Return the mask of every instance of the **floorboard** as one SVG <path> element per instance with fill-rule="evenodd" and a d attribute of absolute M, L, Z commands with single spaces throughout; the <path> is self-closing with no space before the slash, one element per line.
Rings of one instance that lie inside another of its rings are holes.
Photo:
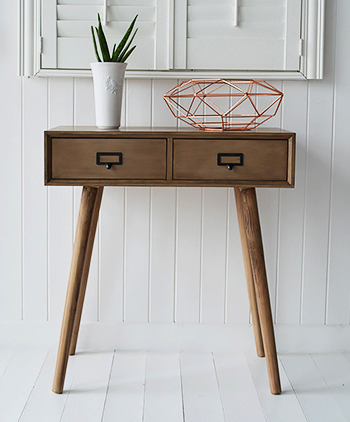
<path fill-rule="evenodd" d="M 14 422 L 18 421 L 20 417 L 38 377 L 47 355 L 48 351 L 40 351 L 25 350 L 16 352 L 15 354 L 7 367 L 0 381 L 0 415 L 2 422 Z"/>
<path fill-rule="evenodd" d="M 331 393 L 326 383 L 310 355 L 283 355 L 281 359 L 289 379 L 293 385 L 293 389 L 306 417 L 307 422 L 321 422 L 319 421 L 342 422 L 349 421 L 349 418 L 345 417 L 338 404 Z"/>
<path fill-rule="evenodd" d="M 270 422 L 306 422 L 307 420 L 294 393 L 293 388 L 285 372 L 281 362 L 279 362 L 279 368 L 282 392 L 280 395 L 272 395 L 270 392 L 266 362 L 265 358 L 261 358 L 249 353 L 247 356 L 247 360 L 254 380 L 256 390 L 260 399 L 261 405 L 267 421 Z"/>
<path fill-rule="evenodd" d="M 105 404 L 113 357 L 113 352 L 97 352 L 95 353 L 80 353 L 70 358 L 72 368 L 68 365 L 68 370 L 73 369 L 73 377 L 66 405 L 63 412 L 60 422 L 76 422 L 80 421 L 89 422 L 93 422 L 100 421 Z"/>
<path fill-rule="evenodd" d="M 214 353 L 215 366 L 218 380 L 219 390 L 222 402 L 226 422 L 232 422 L 236 421 L 245 422 L 264 422 L 265 418 L 253 380 L 251 373 L 244 354 Z"/>
<path fill-rule="evenodd" d="M 181 368 L 183 388 L 184 412 L 184 418 L 186 422 L 225 422 L 221 400 L 219 392 L 213 357 L 211 353 L 188 353 L 181 353 Z"/>
<path fill-rule="evenodd" d="M 0 380 L 8 367 L 11 361 L 15 354 L 15 351 L 11 350 L 0 350 Z"/>
<path fill-rule="evenodd" d="M 143 422 L 183 422 L 183 410 L 182 391 L 180 369 L 180 359 L 178 353 L 148 353 L 147 362 L 146 382 L 145 387 L 144 416 Z"/>
<path fill-rule="evenodd" d="M 199 352 L 166 353 L 154 352 L 113 351 L 80 353 L 70 358 L 63 394 L 57 395 L 51 391 L 57 351 L 29 350 L 12 351 L 0 350 L 0 422 L 170 422 L 339 422 L 350 421 L 350 353 L 298 355 L 279 355 L 282 395 L 274 396 L 270 392 L 265 359 L 257 357 L 253 352 L 246 354 Z"/>
<path fill-rule="evenodd" d="M 315 354 L 311 355 L 311 356 L 316 365 L 318 370 L 325 381 L 332 395 L 338 404 L 347 420 L 350 420 L 350 363 L 343 354 L 331 354 L 331 355 Z"/>
<path fill-rule="evenodd" d="M 45 361 L 39 376 L 31 392 L 22 414 L 19 420 L 21 422 L 33 422 L 33 415 L 35 415 L 38 421 L 60 421 L 68 398 L 72 383 L 73 375 L 72 368 L 68 371 L 65 382 L 65 390 L 63 394 L 56 394 L 52 392 L 53 377 L 57 352 L 50 351 Z"/>
<path fill-rule="evenodd" d="M 108 392 L 103 413 L 103 422 L 114 422 L 118 420 L 125 422 L 141 422 L 143 417 L 144 396 L 145 386 L 146 360 L 147 356 L 145 352 L 115 352 L 111 374 L 109 382 Z"/>

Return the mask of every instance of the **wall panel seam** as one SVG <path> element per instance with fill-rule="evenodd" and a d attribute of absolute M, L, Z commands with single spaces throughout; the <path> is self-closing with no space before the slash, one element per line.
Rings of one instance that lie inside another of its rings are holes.
<path fill-rule="evenodd" d="M 97 322 L 99 322 L 101 318 L 100 301 L 101 303 L 101 238 L 102 234 L 101 225 L 101 213 L 99 210 L 99 215 L 97 227 L 97 281 L 97 295 L 96 302 L 97 300 L 96 309 L 96 316 Z M 95 243 L 96 245 L 96 240 Z"/>
<path fill-rule="evenodd" d="M 276 258 L 275 281 L 275 291 L 274 304 L 273 312 L 274 322 L 277 323 L 278 307 L 278 301 L 279 279 L 280 257 L 280 249 L 281 215 L 281 191 L 282 190 L 278 189 L 278 207 L 277 224 L 276 247 Z"/>
<path fill-rule="evenodd" d="M 176 323 L 177 319 L 177 276 L 178 254 L 178 189 L 176 186 L 175 191 L 175 225 L 174 230 L 175 228 L 174 245 L 174 278 L 173 280 L 174 284 L 173 289 L 174 293 L 173 304 L 173 322 Z"/>
<path fill-rule="evenodd" d="M 20 297 L 21 305 L 21 321 L 25 320 L 24 319 L 24 78 L 22 75 L 21 80 L 21 117 L 20 115 L 21 120 L 20 125 L 21 123 L 21 299 Z"/>
<path fill-rule="evenodd" d="M 330 280 L 331 241 L 332 239 L 332 223 L 331 225 L 333 214 L 333 186 L 334 164 L 335 133 L 336 100 L 336 75 L 335 64 L 334 67 L 332 82 L 333 89 L 332 106 L 332 131 L 331 148 L 330 171 L 329 198 L 329 208 L 328 233 L 327 256 L 326 290 L 326 300 L 325 307 L 324 324 L 327 325 L 328 324 L 329 302 Z M 334 34 L 334 42 L 333 46 L 334 56 L 334 63 L 338 62 L 337 61 L 338 52 L 336 46 L 337 36 L 337 32 L 335 29 Z M 334 28 L 337 28 L 337 2 L 335 2 L 334 11 Z"/>
<path fill-rule="evenodd" d="M 152 261 L 152 229 L 153 225 L 152 210 L 153 206 L 152 201 L 152 195 L 153 189 L 151 186 L 149 189 L 149 233 L 148 245 L 149 243 L 148 250 L 148 322 L 151 322 L 151 316 L 152 318 L 151 312 L 152 286 L 151 287 L 152 267 L 151 263 Z"/>
<path fill-rule="evenodd" d="M 122 321 L 125 322 L 126 310 L 126 234 L 127 236 L 126 229 L 126 224 L 127 202 L 127 198 L 128 188 L 124 186 L 124 207 L 123 228 L 123 237 L 124 235 L 123 244 L 123 289 L 122 296 L 123 294 L 122 302 L 123 300 L 122 307 Z"/>
<path fill-rule="evenodd" d="M 203 187 L 201 187 L 201 195 L 200 228 L 200 239 L 199 243 L 200 245 L 200 257 L 199 280 L 199 299 L 198 297 L 199 303 L 199 323 L 202 323 L 203 315 L 203 251 L 203 242 L 204 220 L 204 196 L 205 192 Z"/>
<path fill-rule="evenodd" d="M 302 249 L 301 253 L 302 255 L 301 278 L 301 284 L 300 305 L 299 324 L 303 325 L 303 302 L 304 296 L 303 298 L 305 279 L 305 274 L 304 270 L 305 260 L 305 243 L 306 221 L 306 212 L 307 182 L 308 155 L 309 135 L 309 123 L 310 91 L 310 85 L 307 81 L 307 104 L 306 108 L 307 112 L 306 121 L 306 139 L 305 146 L 306 144 L 305 153 L 305 164 L 304 187 L 304 192 L 303 215 L 303 226 L 302 230 L 303 236 Z"/>
<path fill-rule="evenodd" d="M 227 192 L 226 199 L 227 203 L 226 204 L 226 229 L 225 250 L 225 274 L 224 295 L 224 322 L 226 325 L 227 321 L 227 315 L 228 290 L 228 273 L 229 241 L 229 228 L 230 230 L 229 221 L 229 207 L 230 202 L 229 200 L 231 191 L 232 193 L 232 188 L 226 188 Z"/>
<path fill-rule="evenodd" d="M 50 321 L 51 317 L 50 301 L 51 291 L 51 279 L 50 274 L 51 264 L 50 255 L 51 244 L 49 236 L 51 226 L 50 211 L 50 199 L 51 191 L 49 188 L 47 191 L 47 252 L 46 250 L 47 258 L 47 276 L 46 274 L 47 280 L 47 321 Z M 51 112 L 50 108 L 51 102 L 51 80 L 49 77 L 47 80 L 47 105 L 48 109 L 47 114 L 47 128 L 51 128 Z"/>
<path fill-rule="evenodd" d="M 278 230 L 277 228 L 278 236 L 277 258 L 276 269 L 276 274 L 275 297 L 275 310 L 274 319 L 276 325 L 278 322 L 279 293 L 280 275 L 280 250 L 281 240 L 280 242 L 281 234 L 281 217 L 282 201 L 282 197 L 280 189 L 279 190 L 278 213 Z M 284 129 L 284 111 L 285 111 L 283 102 L 282 101 L 280 112 L 280 127 Z M 281 91 L 284 92 L 284 80 L 281 83 Z"/>

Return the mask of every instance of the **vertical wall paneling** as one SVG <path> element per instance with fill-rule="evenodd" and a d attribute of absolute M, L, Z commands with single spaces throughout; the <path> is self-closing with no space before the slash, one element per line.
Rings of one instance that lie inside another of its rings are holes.
<path fill-rule="evenodd" d="M 100 237 L 99 230 L 100 224 L 98 224 L 95 239 L 91 261 L 86 293 L 82 315 L 82 321 L 97 321 L 99 313 L 99 257 Z M 74 79 L 74 124 L 78 126 L 83 125 L 91 126 L 95 125 L 95 120 L 92 79 L 77 78 L 79 79 Z M 79 212 L 82 187 L 74 187 L 74 233 L 75 235 L 76 224 Z M 102 200 L 102 207 L 103 205 L 103 198 Z"/>
<path fill-rule="evenodd" d="M 92 78 L 75 78 L 74 81 L 74 121 L 76 125 L 80 125 L 95 126 L 95 109 L 94 102 L 93 83 Z"/>
<path fill-rule="evenodd" d="M 227 242 L 227 267 L 226 306 L 226 323 L 235 323 L 246 324 L 249 320 L 249 306 L 244 267 L 240 236 L 233 188 L 228 188 L 228 197 Z"/>
<path fill-rule="evenodd" d="M 328 324 L 349 324 L 349 302 L 350 288 L 349 284 L 350 262 L 350 222 L 349 218 L 350 202 L 350 169 L 349 165 L 350 147 L 348 136 L 349 108 L 349 100 L 350 90 L 349 79 L 350 57 L 345 53 L 349 47 L 349 28 L 347 22 L 350 15 L 350 3 L 344 0 L 339 0 L 337 4 L 336 23 L 337 33 L 336 37 L 335 84 L 334 140 L 333 155 L 331 210 L 331 216 L 330 221 L 331 225 L 329 282 L 328 297 L 328 311 L 327 320 Z"/>
<path fill-rule="evenodd" d="M 153 80 L 153 85 L 152 108 L 152 126 L 164 126 L 162 127 L 177 126 L 177 120 L 170 111 L 162 96 L 172 88 L 177 85 L 177 80 L 173 79 L 167 80 L 159 79 L 157 80 Z"/>
<path fill-rule="evenodd" d="M 49 303 L 49 320 L 54 321 L 61 321 L 65 301 L 65 297 L 69 274 L 72 250 L 73 224 L 73 216 L 72 212 L 73 202 L 73 188 L 67 187 L 56 186 L 48 189 L 48 269 Z M 49 127 L 55 127 L 61 125 L 69 125 L 73 124 L 73 79 L 69 78 L 51 78 L 49 81 L 49 102 L 48 106 L 49 114 Z"/>
<path fill-rule="evenodd" d="M 99 233 L 100 221 L 97 227 L 94 244 L 91 260 L 86 293 L 84 303 L 82 315 L 82 322 L 95 322 L 98 320 L 99 310 L 99 248 L 100 244 L 99 240 L 100 236 Z M 82 187 L 74 187 L 73 196 L 74 233 L 73 240 L 75 239 L 76 227 L 80 208 L 80 204 L 82 192 Z M 103 204 L 103 197 L 102 202 Z"/>
<path fill-rule="evenodd" d="M 305 188 L 306 140 L 308 89 L 308 84 L 303 81 L 284 81 L 283 115 L 283 127 L 288 130 L 296 131 L 296 177 L 294 189 L 280 189 L 279 244 L 278 281 L 277 300 L 277 313 L 276 322 L 283 324 L 298 324 L 300 320 L 303 255 L 304 217 Z"/>
<path fill-rule="evenodd" d="M 177 204 L 177 226 L 176 259 L 176 307 L 175 311 L 176 317 L 176 322 L 199 322 L 200 302 L 201 256 L 201 238 L 202 188 L 182 188 L 178 189 Z"/>
<path fill-rule="evenodd" d="M 147 322 L 149 319 L 149 273 L 150 235 L 150 212 L 151 188 L 144 187 L 136 188 L 126 188 L 125 221 L 124 296 L 124 317 L 125 321 L 130 321 Z M 129 79 L 126 86 L 127 90 L 126 95 L 126 126 L 150 126 L 152 118 L 152 80 Z"/>
<path fill-rule="evenodd" d="M 47 127 L 48 106 L 47 101 L 47 93 L 48 79 L 42 79 L 24 78 L 23 83 L 23 114 L 23 193 L 23 281 L 23 315 L 25 321 L 45 321 L 47 317 L 47 212 L 47 189 L 44 185 L 44 174 L 43 170 L 44 152 L 43 132 Z"/>
<path fill-rule="evenodd" d="M 257 189 L 258 205 L 260 217 L 260 222 L 262 234 L 264 250 L 265 262 L 269 287 L 270 299 L 273 316 L 275 317 L 275 309 L 276 277 L 277 270 L 278 248 L 277 239 L 278 241 L 279 201 L 279 189 Z"/>
<path fill-rule="evenodd" d="M 249 309 L 234 198 L 232 189 L 210 188 L 110 188 L 104 192 L 82 321 L 118 322 L 213 323 L 248 324 Z M 263 127 L 280 127 L 297 133 L 296 166 L 296 185 L 294 189 L 257 189 L 271 299 L 276 323 L 294 326 L 312 324 L 317 328 L 324 325 L 349 325 L 350 222 L 349 158 L 350 152 L 347 129 L 349 117 L 349 28 L 350 6 L 347 0 L 338 0 L 326 4 L 325 78 L 317 81 L 270 81 L 285 94 L 280 112 Z M 1 213 L 3 223 L 0 233 L 0 290 L 0 320 L 21 324 L 21 317 L 26 322 L 61 321 L 76 221 L 80 203 L 81 187 L 45 187 L 43 164 L 44 152 L 43 133 L 47 126 L 68 125 L 95 125 L 92 78 L 17 78 L 16 36 L 17 2 L 5 2 L 3 8 L 2 29 L 11 36 L 4 38 L 3 55 L 4 66 L 0 67 L 1 110 L 3 134 L 1 142 L 3 160 L 0 169 L 4 198 Z M 126 79 L 123 99 L 122 126 L 189 126 L 176 120 L 165 105 L 162 95 L 180 81 L 173 79 L 141 79 Z M 181 68 L 186 61 L 185 48 L 186 30 L 174 34 L 180 48 L 174 51 L 174 67 Z M 176 2 L 175 19 L 180 19 L 187 14 L 187 1 Z M 12 343 L 11 331 L 1 342 Z"/>
<path fill-rule="evenodd" d="M 100 291 L 99 295 L 100 299 L 100 315 L 99 320 L 103 322 L 123 321 L 123 298 L 124 294 L 123 289 L 124 265 L 124 203 L 125 187 L 105 187 L 103 194 L 102 206 L 100 212 Z"/>
<path fill-rule="evenodd" d="M 128 87 L 128 80 L 126 79 L 124 79 L 123 94 L 122 100 L 121 119 L 121 126 L 126 126 L 126 102 Z"/>
<path fill-rule="evenodd" d="M 0 17 L 0 25 L 6 36 L 3 40 L 2 47 L 2 64 L 0 68 L 0 90 L 1 94 L 0 107 L 2 135 L 0 142 L 2 157 L 8 157 L 1 160 L 0 175 L 2 194 L 1 218 L 2 222 L 0 229 L 0 289 L 2 293 L 0 297 L 0 321 L 13 320 L 20 321 L 22 314 L 22 294 L 21 290 L 22 256 L 21 252 L 22 232 L 22 212 L 21 208 L 22 198 L 22 165 L 21 161 L 22 151 L 21 115 L 22 103 L 22 81 L 17 75 L 16 41 L 17 35 L 15 22 L 17 18 L 17 2 L 7 2 L 2 5 L 2 13 Z"/>
<path fill-rule="evenodd" d="M 227 244 L 226 240 L 227 224 L 227 189 L 223 188 L 203 188 L 202 249 L 201 294 L 201 322 L 212 323 L 223 323 L 225 319 L 225 307 L 226 273 L 226 250 Z"/>
<path fill-rule="evenodd" d="M 99 242 L 99 255 L 100 263 L 99 274 L 100 278 L 99 289 L 99 321 L 104 322 L 119 322 L 123 321 L 124 303 L 124 247 L 125 241 L 124 236 L 125 214 L 124 216 L 125 204 L 125 188 L 121 187 L 108 188 L 107 186 L 104 190 L 100 214 L 100 220 L 99 227 L 100 231 Z M 126 126 L 126 99 L 128 88 L 128 79 L 124 82 L 121 117 L 121 126 Z M 92 79 L 84 84 L 89 84 L 88 88 L 89 96 L 94 99 Z M 90 111 L 89 121 L 95 123 L 95 110 L 94 107 Z M 81 84 L 85 80 L 81 80 Z"/>
<path fill-rule="evenodd" d="M 151 236 L 150 251 L 150 322 L 173 322 L 174 308 L 174 281 L 175 259 L 175 221 L 176 199 L 176 188 L 153 187 L 152 189 L 151 222 L 150 232 Z"/>
<path fill-rule="evenodd" d="M 272 311 L 274 318 L 276 313 L 276 303 L 277 273 L 278 249 L 279 215 L 279 205 L 280 189 L 257 189 L 258 204 L 260 215 L 260 221 L 263 239 L 266 267 L 268 280 L 271 305 Z M 276 115 L 269 120 L 265 125 L 269 127 L 281 127 L 281 121 L 282 111 L 280 107 Z M 271 99 L 267 100 L 264 96 L 258 99 L 259 109 L 265 109 L 270 103 Z M 282 81 L 271 81 L 270 83 L 279 90 L 283 90 L 283 85 Z"/>
<path fill-rule="evenodd" d="M 128 79 L 126 86 L 127 90 L 126 97 L 127 102 L 126 105 L 126 126 L 149 126 L 151 123 L 151 117 L 152 109 L 151 105 L 152 95 L 152 80 L 132 79 Z"/>
<path fill-rule="evenodd" d="M 150 198 L 151 188 L 139 187 L 130 187 L 126 189 L 125 242 L 125 271 L 124 316 L 124 320 L 128 322 L 148 322 L 149 318 L 149 268 L 150 218 Z"/>
<path fill-rule="evenodd" d="M 321 85 L 315 81 L 309 81 L 308 128 L 306 185 L 304 260 L 304 277 L 302 311 L 302 323 L 322 324 L 325 322 L 325 310 L 327 283 L 328 261 L 328 245 L 330 201 L 330 183 L 332 152 L 333 120 L 333 95 L 334 73 L 334 38 L 335 34 L 333 9 L 336 4 L 332 1 L 332 5 L 328 4 L 326 26 L 326 48 L 324 78 Z"/>

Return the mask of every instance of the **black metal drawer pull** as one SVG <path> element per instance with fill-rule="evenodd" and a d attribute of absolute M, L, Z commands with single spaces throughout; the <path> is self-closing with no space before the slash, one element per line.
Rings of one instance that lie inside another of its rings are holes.
<path fill-rule="evenodd" d="M 122 165 L 123 161 L 123 154 L 119 152 L 118 153 L 114 152 L 97 152 L 96 155 L 96 164 L 99 165 L 105 165 L 105 166 L 108 170 L 112 168 L 113 165 Z M 112 157 L 115 157 L 115 161 L 112 161 Z"/>
<path fill-rule="evenodd" d="M 217 156 L 217 165 L 220 166 L 225 166 L 230 170 L 231 170 L 236 166 L 243 166 L 243 153 L 218 153 Z M 223 157 L 231 157 L 231 159 L 226 159 L 222 160 Z"/>

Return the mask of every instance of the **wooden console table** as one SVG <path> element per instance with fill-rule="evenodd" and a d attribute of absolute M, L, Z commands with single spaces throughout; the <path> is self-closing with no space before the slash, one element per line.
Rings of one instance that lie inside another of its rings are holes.
<path fill-rule="evenodd" d="M 83 186 L 81 201 L 62 325 L 53 389 L 54 393 L 62 393 L 69 355 L 75 352 L 97 222 L 104 186 L 191 186 L 234 187 L 248 291 L 256 346 L 258 356 L 266 356 L 271 392 L 278 395 L 281 390 L 273 326 L 255 187 L 294 187 L 295 133 L 279 130 L 257 130 L 246 132 L 205 132 L 196 130 L 165 128 L 127 128 L 114 131 L 102 131 L 92 127 L 59 127 L 45 132 L 45 185 Z"/>

